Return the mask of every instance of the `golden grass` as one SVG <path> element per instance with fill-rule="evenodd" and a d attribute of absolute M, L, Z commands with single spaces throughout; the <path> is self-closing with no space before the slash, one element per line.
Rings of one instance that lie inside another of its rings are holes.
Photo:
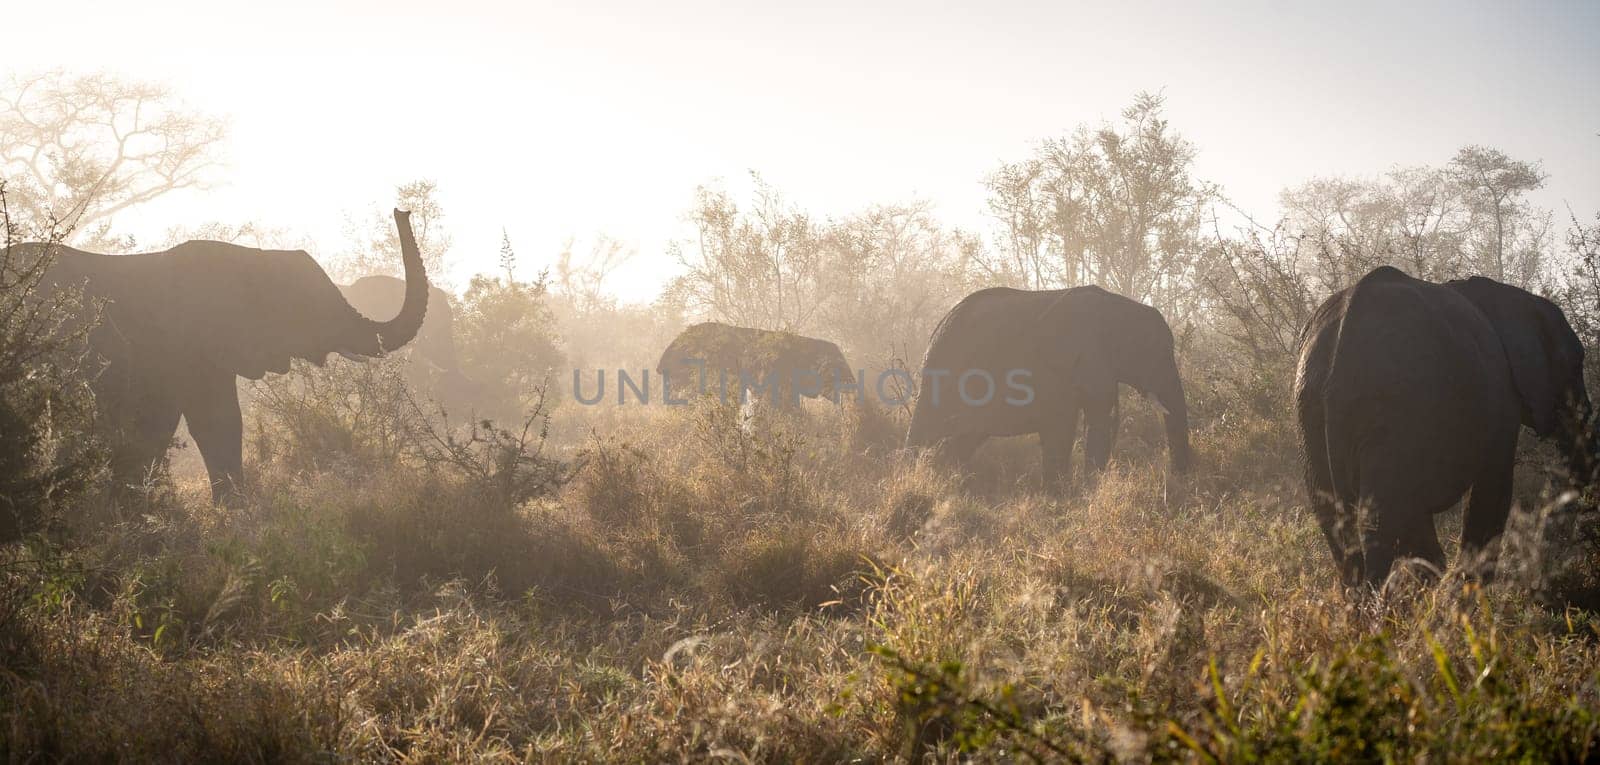
<path fill-rule="evenodd" d="M 0 752 L 8 759 L 446 760 L 775 761 L 914 760 L 1566 760 L 1600 757 L 1600 615 L 1552 605 L 1551 582 L 1579 549 L 1545 544 L 1535 516 L 1507 549 L 1506 577 L 1485 589 L 1449 575 L 1439 584 L 1398 584 L 1386 595 L 1353 606 L 1335 589 L 1327 552 L 1302 500 L 1292 440 L 1282 424 L 1249 419 L 1209 424 L 1194 436 L 1200 467 L 1182 486 L 1165 483 L 1158 444 L 1138 410 L 1112 471 L 1063 501 L 1037 493 L 1037 459 L 1030 441 L 995 443 L 979 454 L 978 478 L 965 483 L 893 451 L 893 421 L 823 408 L 743 422 L 735 410 L 699 405 L 675 410 L 558 409 L 555 430 L 571 479 L 550 494 L 515 503 L 462 472 L 418 462 L 257 462 L 260 485 L 248 507 L 216 511 L 192 482 L 58 539 L 9 548 L 0 562 Z"/>

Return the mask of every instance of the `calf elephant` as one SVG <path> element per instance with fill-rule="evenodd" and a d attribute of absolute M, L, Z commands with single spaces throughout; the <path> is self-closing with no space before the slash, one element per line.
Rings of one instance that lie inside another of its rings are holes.
<path fill-rule="evenodd" d="M 52 288 L 83 288 L 85 296 L 104 306 L 89 336 L 90 349 L 104 365 L 93 381 L 99 415 L 110 436 L 114 474 L 120 482 L 139 482 L 166 452 L 181 417 L 185 419 L 209 473 L 214 499 L 221 501 L 238 488 L 242 475 L 242 425 L 235 377 L 258 379 L 268 372 L 287 372 L 294 357 L 320 365 L 330 352 L 355 357 L 379 356 L 412 340 L 424 320 L 429 286 L 406 213 L 396 209 L 395 213 L 406 276 L 404 298 L 397 314 L 387 322 L 367 319 L 348 303 L 317 263 L 304 251 L 266 251 L 212 241 L 191 241 L 161 252 L 120 256 L 92 254 L 54 245 L 24 244 L 24 257 L 52 257 L 45 283 Z"/>
<path fill-rule="evenodd" d="M 1306 488 L 1344 585 L 1381 585 L 1397 557 L 1421 557 L 1442 568 L 1444 559 L 1432 519 L 1471 491 L 1463 519 L 1462 560 L 1486 550 L 1504 529 L 1512 500 L 1513 457 L 1522 424 L 1564 448 L 1574 471 L 1586 471 L 1593 450 L 1585 426 L 1591 408 L 1582 377 L 1583 348 L 1559 306 L 1518 288 L 1479 277 L 1437 284 L 1415 279 L 1392 267 L 1380 267 L 1325 301 L 1303 328 L 1294 395 L 1307 464 Z"/>
<path fill-rule="evenodd" d="M 989 437 L 1039 434 L 1047 488 L 1062 490 L 1071 482 L 1071 455 L 1081 415 L 1086 421 L 1085 453 L 1088 470 L 1097 471 L 1107 463 L 1116 434 L 1118 385 L 1125 384 L 1150 397 L 1164 412 L 1170 462 L 1174 472 L 1185 472 L 1190 464 L 1187 405 L 1174 354 L 1174 340 L 1168 325 L 1158 310 L 1094 286 L 1036 292 L 996 287 L 973 293 L 956 305 L 935 328 L 923 365 L 923 381 L 917 393 L 906 443 L 910 449 L 935 448 L 946 460 L 960 465 Z M 986 396 L 962 388 L 975 379 Z M 1003 384 L 1008 392 L 1002 397 L 987 386 Z"/>
<path fill-rule="evenodd" d="M 814 398 L 821 396 L 837 399 L 843 385 L 855 385 L 856 379 L 838 346 L 830 342 L 786 332 L 751 329 L 714 322 L 705 322 L 687 328 L 674 339 L 660 357 L 656 368 L 671 384 L 671 394 L 675 399 L 701 390 L 716 393 L 731 401 L 741 400 L 741 382 L 753 382 L 750 397 L 765 396 L 782 406 L 791 406 L 799 397 Z M 773 387 L 754 390 L 770 379 Z"/>
<path fill-rule="evenodd" d="M 483 385 L 462 372 L 456 348 L 454 314 L 450 296 L 438 287 L 431 287 L 428 294 L 426 317 L 410 346 L 412 358 L 408 370 L 413 385 L 434 394 L 439 402 L 452 409 L 469 407 L 478 402 L 483 392 Z M 404 303 L 407 285 L 405 280 L 389 276 L 374 275 L 360 278 L 351 284 L 338 287 L 346 300 L 358 311 L 365 315 L 394 315 Z"/>

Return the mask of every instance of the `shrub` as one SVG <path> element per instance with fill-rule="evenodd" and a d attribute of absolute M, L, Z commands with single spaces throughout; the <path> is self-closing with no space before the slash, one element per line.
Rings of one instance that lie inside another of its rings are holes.
<path fill-rule="evenodd" d="M 72 285 L 52 285 L 45 277 L 65 232 L 55 227 L 37 233 L 43 247 L 22 248 L 23 230 L 10 216 L 4 182 L 0 179 L 0 223 L 4 249 L 0 249 L 0 544 L 48 525 L 52 517 L 92 486 L 104 468 L 105 456 L 93 433 L 94 401 L 86 381 L 92 368 L 86 341 L 93 322 L 82 320 L 88 313 L 81 293 Z"/>

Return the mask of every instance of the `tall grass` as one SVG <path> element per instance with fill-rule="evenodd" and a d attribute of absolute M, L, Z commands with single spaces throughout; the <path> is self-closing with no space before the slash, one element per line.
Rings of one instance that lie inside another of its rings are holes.
<path fill-rule="evenodd" d="M 1040 494 L 1032 443 L 992 443 L 979 454 L 978 478 L 965 481 L 895 452 L 891 415 L 819 407 L 751 416 L 711 403 L 638 411 L 567 406 L 552 413 L 554 438 L 472 438 L 466 426 L 432 423 L 478 458 L 427 448 L 429 428 L 371 429 L 333 403 L 355 400 L 313 387 L 258 409 L 252 504 L 218 511 L 193 480 L 150 495 L 144 510 L 5 549 L 0 565 L 0 751 L 7 759 L 454 760 L 694 760 L 1571 761 L 1600 757 L 1600 615 L 1560 605 L 1561 583 L 1548 575 L 1572 551 L 1548 544 L 1561 514 L 1527 515 L 1506 547 L 1506 576 L 1486 588 L 1449 574 L 1436 584 L 1396 581 L 1382 597 L 1352 605 L 1335 587 L 1327 552 L 1299 493 L 1290 435 L 1280 423 L 1251 417 L 1202 421 L 1197 472 L 1181 484 L 1164 480 L 1158 431 L 1135 406 L 1113 468 L 1063 500 Z M 529 490 L 508 491 L 496 464 L 538 477 Z M 1530 480 L 1529 510 L 1543 505 Z"/>

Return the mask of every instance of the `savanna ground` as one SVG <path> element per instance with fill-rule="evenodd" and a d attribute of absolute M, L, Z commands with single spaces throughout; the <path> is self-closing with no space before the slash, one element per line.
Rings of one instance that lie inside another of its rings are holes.
<path fill-rule="evenodd" d="M 1523 501 L 1495 584 L 1393 582 L 1387 594 L 1354 605 L 1336 589 L 1326 547 L 1306 508 L 1289 420 L 1223 415 L 1196 396 L 1196 471 L 1184 481 L 1165 481 L 1156 415 L 1130 400 L 1114 467 L 1093 486 L 1061 501 L 1040 494 L 1033 438 L 991 442 L 966 485 L 895 451 L 901 414 L 812 406 L 799 418 L 760 413 L 751 421 L 711 400 L 680 408 L 550 406 L 526 428 L 450 436 L 406 394 L 394 361 L 362 366 L 335 360 L 315 385 L 289 376 L 255 388 L 248 467 L 257 482 L 243 507 L 217 508 L 179 450 L 175 480 L 155 480 L 144 495 L 59 521 L 0 559 L 0 747 L 9 759 L 411 760 L 814 761 L 892 760 L 1591 761 L 1600 754 L 1600 614 L 1571 604 L 1594 560 L 1567 515 L 1541 499 L 1540 452 L 1527 450 Z"/>

